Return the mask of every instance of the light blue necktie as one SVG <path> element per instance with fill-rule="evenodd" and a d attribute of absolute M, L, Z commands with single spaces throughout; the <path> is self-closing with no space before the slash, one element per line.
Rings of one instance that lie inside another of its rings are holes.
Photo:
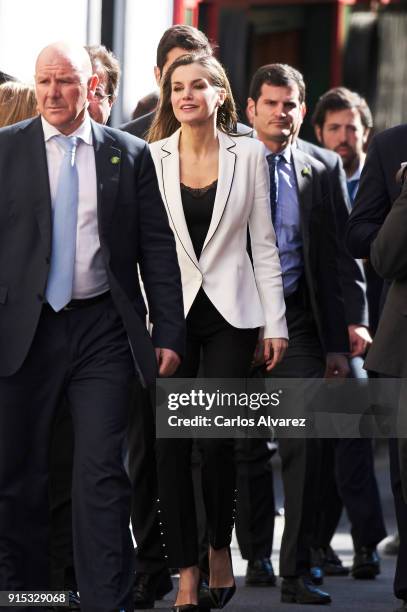
<path fill-rule="evenodd" d="M 67 137 L 57 136 L 58 142 L 64 149 L 64 156 L 61 163 L 57 190 L 53 212 L 51 261 L 46 292 L 47 301 L 56 312 L 60 311 L 71 300 L 72 294 L 76 245 L 77 220 L 78 208 L 78 175 L 75 160 L 75 155 L 78 143 L 78 137 Z"/>

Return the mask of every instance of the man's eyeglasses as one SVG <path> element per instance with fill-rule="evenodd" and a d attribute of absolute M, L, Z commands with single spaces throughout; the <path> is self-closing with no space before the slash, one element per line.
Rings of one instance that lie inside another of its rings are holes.
<path fill-rule="evenodd" d="M 94 95 L 97 101 L 99 102 L 103 102 L 108 99 L 112 97 L 111 94 L 107 94 L 102 90 L 100 90 L 96 89 Z"/>

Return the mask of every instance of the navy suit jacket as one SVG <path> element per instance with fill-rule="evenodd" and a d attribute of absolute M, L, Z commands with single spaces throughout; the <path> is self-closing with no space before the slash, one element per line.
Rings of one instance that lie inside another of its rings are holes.
<path fill-rule="evenodd" d="M 368 310 L 366 294 L 366 281 L 362 262 L 354 259 L 345 247 L 345 232 L 350 210 L 350 206 L 346 184 L 346 177 L 340 157 L 335 153 L 301 139 L 297 139 L 298 148 L 321 162 L 328 170 L 336 221 L 338 240 L 338 266 L 345 304 L 347 324 L 368 325 Z"/>
<path fill-rule="evenodd" d="M 158 188 L 154 166 L 146 143 L 125 133 L 92 122 L 92 128 L 97 180 L 97 211 L 100 242 L 112 297 L 128 334 L 137 370 L 142 381 L 151 383 L 156 375 L 156 361 L 153 346 L 172 349 L 183 354 L 185 330 L 180 275 L 176 254 L 175 244 Z M 0 376 L 10 376 L 20 368 L 30 348 L 44 302 L 51 254 L 51 202 L 44 135 L 40 118 L 35 118 L 0 129 L 0 178 L 2 187 L 0 195 Z M 139 265 L 149 305 L 150 318 L 153 324 L 152 343 L 145 325 L 145 307 L 139 284 L 137 265 Z"/>
<path fill-rule="evenodd" d="M 329 175 L 326 167 L 317 160 L 296 148 L 292 148 L 292 155 L 296 178 L 301 217 L 301 231 L 303 244 L 304 272 L 310 302 L 310 306 L 317 328 L 321 344 L 325 352 L 349 352 L 349 347 L 347 325 L 342 290 L 337 262 L 338 258 L 338 244 L 336 232 L 335 215 L 333 208 Z"/>
<path fill-rule="evenodd" d="M 407 124 L 388 129 L 374 136 L 369 146 L 353 208 L 348 221 L 345 239 L 347 248 L 355 257 L 366 258 L 371 258 L 371 246 L 384 222 L 394 202 L 400 194 L 401 186 L 396 180 L 396 175 L 402 163 L 407 161 Z M 383 308 L 389 288 L 389 282 L 385 279 L 380 299 L 379 314 Z"/>
<path fill-rule="evenodd" d="M 354 257 L 363 258 L 369 257 L 371 245 L 389 212 L 393 203 L 400 194 L 401 188 L 396 179 L 396 174 L 400 168 L 402 162 L 407 161 L 407 124 L 388 129 L 376 135 L 371 141 L 361 176 L 360 182 L 353 209 L 349 218 L 346 235 L 347 247 Z"/>

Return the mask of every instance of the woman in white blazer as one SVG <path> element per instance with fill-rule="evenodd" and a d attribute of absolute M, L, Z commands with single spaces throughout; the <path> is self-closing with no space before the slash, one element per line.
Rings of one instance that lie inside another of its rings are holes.
<path fill-rule="evenodd" d="M 161 192 L 175 238 L 182 279 L 187 331 L 187 346 L 184 360 L 176 374 L 177 378 L 197 377 L 202 352 L 203 376 L 210 378 L 243 378 L 248 375 L 260 330 L 264 339 L 260 344 L 268 370 L 281 360 L 287 345 L 287 332 L 280 264 L 271 220 L 268 169 L 262 144 L 251 138 L 232 136 L 236 122 L 236 112 L 229 84 L 223 68 L 213 57 L 186 55 L 175 61 L 164 76 L 160 105 L 148 136 Z M 192 441 L 183 439 L 157 439 L 157 456 L 161 526 L 166 559 L 170 567 L 180 567 L 180 586 L 174 610 L 198 610 L 198 542 L 190 464 Z M 223 607 L 233 594 L 235 588 L 229 552 L 236 495 L 233 440 L 201 439 L 203 493 L 208 523 L 211 607 Z M 247 232 L 249 228 L 253 266 L 247 251 Z"/>

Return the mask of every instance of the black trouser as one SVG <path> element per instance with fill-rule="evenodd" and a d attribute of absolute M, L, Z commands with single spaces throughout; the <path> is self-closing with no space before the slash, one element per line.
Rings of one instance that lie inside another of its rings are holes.
<path fill-rule="evenodd" d="M 162 537 L 166 560 L 170 567 L 186 567 L 198 564 L 198 535 L 191 467 L 192 439 L 157 439 L 156 445 L 159 492 L 159 508 Z M 226 322 L 201 289 L 187 317 L 187 343 L 185 359 L 175 375 L 180 378 L 195 378 L 198 372 L 202 348 L 203 375 L 208 378 L 243 378 L 248 374 L 258 335 L 258 329 L 236 329 Z M 207 518 L 208 538 L 212 547 L 218 549 L 228 546 L 231 540 L 235 491 L 234 439 L 199 439 L 198 445 L 202 454 L 202 490 Z"/>
<path fill-rule="evenodd" d="M 132 497 L 131 520 L 133 533 L 136 541 L 135 568 L 137 572 L 148 573 L 156 573 L 166 567 L 160 540 L 160 533 L 156 511 L 157 483 L 155 449 L 155 431 L 154 414 L 150 392 L 136 382 L 134 408 L 130 412 L 128 436 L 128 469 L 133 492 Z M 63 403 L 56 418 L 52 433 L 50 460 L 51 553 L 51 587 L 56 590 L 77 590 L 73 559 L 72 530 L 72 505 L 71 500 L 73 452 L 73 431 L 71 414 L 67 404 Z"/>
<path fill-rule="evenodd" d="M 273 472 L 270 460 L 271 456 L 267 439 L 248 438 L 236 440 L 237 487 L 239 492 L 237 505 L 236 524 L 236 534 L 243 559 L 253 561 L 271 557 L 273 543 L 275 506 L 273 478 Z"/>
<path fill-rule="evenodd" d="M 77 590 L 76 579 L 74 569 L 72 533 L 72 480 L 74 439 L 71 413 L 67 402 L 63 401 L 57 412 L 51 435 L 50 458 L 49 490 L 51 518 L 50 531 L 51 588 L 55 590 Z"/>
<path fill-rule="evenodd" d="M 73 533 L 75 562 L 82 607 L 85 612 L 109 612 L 122 608 L 130 611 L 134 553 L 129 528 L 130 504 L 130 484 L 123 467 L 122 450 L 127 428 L 130 402 L 134 384 L 134 368 L 126 334 L 112 301 L 108 298 L 102 302 L 83 308 L 55 313 L 45 305 L 26 361 L 15 375 L 0 379 L 0 429 L 2 442 L 0 448 L 0 590 L 41 590 L 49 587 L 48 564 L 48 470 L 50 437 L 55 410 L 66 397 L 71 409 L 75 438 L 73 477 Z"/>
<path fill-rule="evenodd" d="M 386 534 L 379 492 L 374 470 L 374 462 L 372 444 L 370 439 L 358 438 L 350 439 L 322 439 L 323 453 L 321 483 L 321 492 L 320 511 L 318 515 L 317 535 L 314 546 L 326 548 L 330 543 L 337 527 L 342 508 L 342 502 L 346 509 L 351 526 L 351 534 L 356 552 L 362 547 L 376 547 Z"/>
<path fill-rule="evenodd" d="M 306 439 L 280 438 L 279 443 L 279 450 L 281 458 L 285 503 L 285 524 L 280 553 L 280 575 L 286 577 L 300 575 L 310 570 L 310 550 L 313 536 L 319 479 L 320 455 L 320 440 Z M 303 292 L 299 291 L 288 299 L 286 315 L 289 335 L 289 346 L 283 361 L 267 376 L 279 378 L 318 378 L 324 375 L 325 363 L 312 315 L 304 303 Z M 238 464 L 239 478 L 252 478 L 253 473 L 258 483 L 256 488 L 248 486 L 254 496 L 249 506 L 258 510 L 254 513 L 240 512 L 240 504 L 247 503 L 239 500 L 237 533 L 240 545 L 243 531 L 247 534 L 256 533 L 258 521 L 263 527 L 264 532 L 268 534 L 269 541 L 257 545 L 251 554 L 262 554 L 268 551 L 272 544 L 272 529 L 274 521 L 274 505 L 272 496 L 265 497 L 260 489 L 270 487 L 269 465 L 264 461 L 264 440 L 252 440 L 247 442 L 246 462 L 242 455 Z M 260 485 L 261 469 L 263 473 L 263 481 Z M 257 454 L 259 462 L 252 460 Z M 262 499 L 261 504 L 257 500 L 259 494 Z M 243 536 L 243 549 L 247 548 Z M 242 524 L 243 520 L 247 521 L 246 525 Z"/>
<path fill-rule="evenodd" d="M 131 518 L 133 533 L 137 544 L 136 557 L 136 572 L 155 574 L 166 567 L 161 544 L 159 522 L 157 516 L 157 474 L 155 450 L 155 432 L 154 411 L 151 393 L 138 385 L 137 392 L 137 405 L 138 409 L 131 412 L 128 437 L 129 461 L 129 474 L 133 489 Z"/>
<path fill-rule="evenodd" d="M 323 457 L 321 464 L 322 466 L 320 500 L 318 511 L 317 528 L 314 545 L 315 548 L 325 548 L 329 545 L 338 525 L 343 507 L 346 509 L 351 526 L 351 534 L 356 552 L 362 547 L 375 547 L 386 535 L 379 491 L 375 475 L 372 443 L 370 439 L 364 438 L 346 438 L 344 439 L 325 439 L 321 440 Z M 350 360 L 351 378 L 367 378 L 367 373 L 362 369 L 363 361 L 360 357 Z"/>

